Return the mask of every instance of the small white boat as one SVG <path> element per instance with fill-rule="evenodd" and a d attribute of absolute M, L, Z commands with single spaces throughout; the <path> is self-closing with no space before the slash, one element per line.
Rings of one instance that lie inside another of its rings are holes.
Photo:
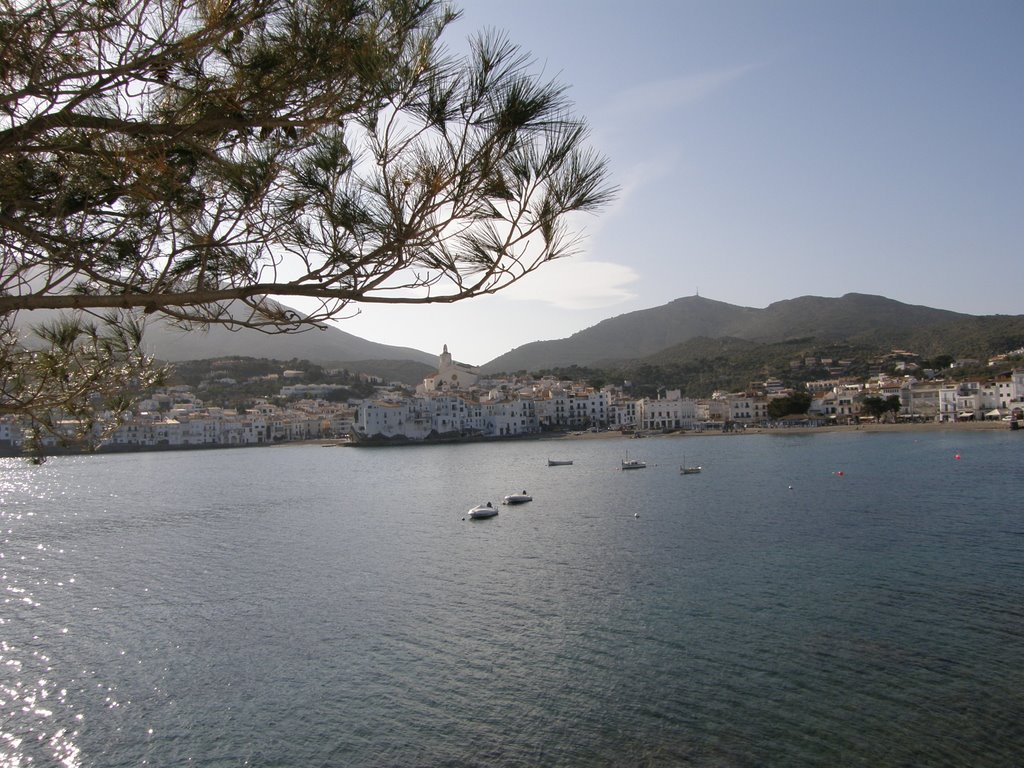
<path fill-rule="evenodd" d="M 486 502 L 478 505 L 469 510 L 467 514 L 470 519 L 484 519 L 497 516 L 498 510 L 492 506 L 491 502 Z"/>
<path fill-rule="evenodd" d="M 549 467 L 554 466 L 566 466 L 573 465 L 573 460 L 556 460 L 548 459 L 547 461 Z"/>
<path fill-rule="evenodd" d="M 693 474 L 699 474 L 702 470 L 702 466 L 688 466 L 686 463 L 685 456 L 683 457 L 683 463 L 680 467 L 680 474 L 686 475 Z"/>
<path fill-rule="evenodd" d="M 503 503 L 509 505 L 520 504 L 532 501 L 532 496 L 528 494 L 524 489 L 521 493 L 515 493 L 507 495 L 503 497 Z"/>
<path fill-rule="evenodd" d="M 646 462 L 636 459 L 626 458 L 622 460 L 621 465 L 622 470 L 646 468 Z"/>

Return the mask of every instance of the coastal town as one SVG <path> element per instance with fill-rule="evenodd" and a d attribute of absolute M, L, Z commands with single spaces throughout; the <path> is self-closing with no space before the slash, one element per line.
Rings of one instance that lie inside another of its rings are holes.
<path fill-rule="evenodd" d="M 1021 351 L 988 362 L 993 374 L 986 378 L 954 378 L 951 371 L 921 370 L 904 360 L 888 367 L 894 370 L 861 379 L 839 377 L 807 382 L 799 391 L 774 378 L 753 382 L 742 392 L 716 392 L 706 398 L 684 397 L 679 389 L 664 389 L 654 397 L 630 397 L 629 382 L 597 388 L 580 381 L 525 375 L 482 376 L 477 368 L 456 363 L 446 345 L 438 359 L 437 371 L 414 388 L 376 378 L 372 396 L 339 402 L 329 398 L 334 385 L 302 382 L 302 371 L 286 371 L 277 397 L 261 398 L 242 410 L 206 404 L 188 385 L 166 387 L 143 396 L 131 417 L 105 432 L 97 425 L 95 447 L 102 451 L 121 451 L 260 446 L 314 440 L 363 445 L 535 437 L 550 434 L 615 431 L 632 435 L 685 431 L 708 433 L 741 431 L 756 428 L 809 428 L 878 422 L 917 423 L 997 422 L 1013 429 L 1024 417 L 1024 367 L 1013 366 Z M 11 455 L 23 451 L 28 428 L 11 416 L 0 419 L 0 450 Z M 805 407 L 781 416 L 771 403 L 802 396 Z M 63 445 L 60 433 L 41 436 L 47 452 L 59 452 Z M 793 365 L 832 364 L 838 374 L 844 361 L 802 360 Z M 912 358 L 912 353 L 902 352 L 897 357 Z"/>

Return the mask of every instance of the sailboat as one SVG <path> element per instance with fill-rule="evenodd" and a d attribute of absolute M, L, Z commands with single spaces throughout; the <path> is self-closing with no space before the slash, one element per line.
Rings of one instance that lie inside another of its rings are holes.
<path fill-rule="evenodd" d="M 646 462 L 636 459 L 629 458 L 627 452 L 627 456 L 621 461 L 621 469 L 624 470 L 646 468 Z"/>
<path fill-rule="evenodd" d="M 680 467 L 680 474 L 686 475 L 693 474 L 699 474 L 702 470 L 702 466 L 690 466 L 686 465 L 685 454 L 683 458 L 683 463 Z"/>

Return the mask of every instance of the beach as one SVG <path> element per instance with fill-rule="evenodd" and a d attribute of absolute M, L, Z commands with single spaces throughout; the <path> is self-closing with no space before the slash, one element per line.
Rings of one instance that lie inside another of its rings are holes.
<path fill-rule="evenodd" d="M 954 422 L 898 423 L 865 423 L 853 425 L 799 426 L 775 427 L 739 427 L 727 432 L 716 429 L 704 430 L 673 430 L 665 432 L 655 431 L 643 432 L 643 439 L 658 437 L 724 437 L 757 434 L 852 432 L 888 433 L 901 432 L 961 432 L 996 430 L 1009 430 L 1009 423 L 1004 421 L 960 421 Z M 557 439 L 585 440 L 615 438 L 625 438 L 636 439 L 633 435 L 615 430 L 607 430 L 598 432 L 570 432 L 557 435 Z"/>

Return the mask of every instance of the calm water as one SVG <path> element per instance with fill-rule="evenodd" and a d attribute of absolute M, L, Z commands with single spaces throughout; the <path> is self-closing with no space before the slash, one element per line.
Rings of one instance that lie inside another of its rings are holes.
<path fill-rule="evenodd" d="M 1024 762 L 1024 435 L 1007 432 L 777 435 L 520 443 L 366 450 L 301 446 L 212 452 L 57 458 L 40 467 L 3 459 L 0 471 L 0 766 L 493 766 L 624 765 L 1009 766 Z M 464 521 L 468 507 L 526 488 L 536 500 L 486 521 Z M 616 469 L 626 449 L 650 467 L 628 473 Z M 706 467 L 701 475 L 680 476 L 683 459 Z M 574 466 L 547 468 L 546 458 L 574 458 Z"/>

